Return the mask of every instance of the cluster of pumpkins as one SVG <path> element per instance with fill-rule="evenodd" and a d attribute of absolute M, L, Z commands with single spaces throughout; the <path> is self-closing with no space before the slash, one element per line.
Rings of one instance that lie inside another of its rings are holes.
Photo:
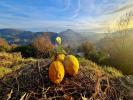
<path fill-rule="evenodd" d="M 49 77 L 52 82 L 56 84 L 59 84 L 63 79 L 66 73 L 67 74 L 71 76 L 75 76 L 78 72 L 79 68 L 79 63 L 77 59 L 74 55 L 68 55 L 64 56 L 66 55 L 62 53 L 63 54 L 57 54 L 56 59 L 50 64 L 49 71 Z M 57 37 L 56 40 L 59 46 L 60 44 L 61 46 L 61 38 L 59 37 Z"/>

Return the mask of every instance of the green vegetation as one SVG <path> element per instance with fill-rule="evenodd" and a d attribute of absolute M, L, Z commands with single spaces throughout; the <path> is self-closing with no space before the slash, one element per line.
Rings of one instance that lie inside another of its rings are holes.
<path fill-rule="evenodd" d="M 91 50 L 87 56 L 88 59 L 90 59 L 98 64 L 103 65 L 109 65 L 109 57 L 106 53 L 101 50 L 92 50 L 92 52 Z"/>
<path fill-rule="evenodd" d="M 117 77 L 115 78 L 123 77 L 124 76 L 121 71 L 120 71 L 113 67 L 108 66 L 104 66 L 103 68 L 105 72 L 111 76 L 112 77 Z"/>
<path fill-rule="evenodd" d="M 31 58 L 27 58 L 27 59 L 22 58 L 21 54 L 19 53 L 12 53 L 0 52 L 0 78 L 5 77 L 3 76 L 11 73 L 23 67 L 24 67 L 29 64 L 32 63 L 36 62 L 36 60 Z"/>
<path fill-rule="evenodd" d="M 12 71 L 12 69 L 0 66 L 0 78 L 1 78 L 7 74 L 11 73 Z"/>
<path fill-rule="evenodd" d="M 24 46 L 18 46 L 14 48 L 13 48 L 11 52 L 21 52 L 22 56 L 25 58 L 32 57 L 36 57 L 36 54 L 37 50 L 31 45 L 26 45 Z"/>
<path fill-rule="evenodd" d="M 99 71 L 101 71 L 99 72 L 105 74 L 110 76 L 108 77 L 116 78 L 124 77 L 123 76 L 122 72 L 113 67 L 107 66 L 100 66 L 93 62 L 89 60 L 83 58 L 79 58 L 80 64 L 83 66 L 88 66 L 88 70 L 95 71 L 95 72 Z"/>
<path fill-rule="evenodd" d="M 101 49 L 98 49 L 94 46 L 95 45 L 88 41 L 86 42 L 84 42 L 78 49 L 79 51 L 84 53 L 85 58 L 90 60 L 100 65 L 104 65 L 102 66 L 106 65 L 110 65 L 110 59 L 108 53 L 107 53 Z"/>
<path fill-rule="evenodd" d="M 0 51 L 9 51 L 10 50 L 10 46 L 6 40 L 2 38 L 0 38 Z"/>
<path fill-rule="evenodd" d="M 109 39 L 104 39 L 101 43 L 101 48 L 96 48 L 95 45 L 89 42 L 86 42 L 81 45 L 78 49 L 79 51 L 84 53 L 84 56 L 85 58 L 90 60 L 102 66 L 113 66 L 113 67 L 118 69 L 122 71 L 125 74 L 133 74 L 133 70 L 132 69 L 133 65 L 132 58 L 133 60 L 133 55 L 132 50 L 133 52 L 133 47 L 131 46 L 133 42 L 133 37 L 132 35 L 128 35 L 126 38 L 126 40 L 128 40 L 123 46 L 121 43 L 121 38 L 117 39 L 116 41 L 117 41 L 119 42 L 115 42 L 115 35 L 113 38 Z M 116 45 L 114 45 L 114 42 L 118 44 Z M 114 39 L 114 41 L 111 40 Z M 130 40 L 130 44 L 129 43 Z M 103 45 L 102 43 L 103 41 Z M 129 38 L 130 36 L 130 39 Z"/>

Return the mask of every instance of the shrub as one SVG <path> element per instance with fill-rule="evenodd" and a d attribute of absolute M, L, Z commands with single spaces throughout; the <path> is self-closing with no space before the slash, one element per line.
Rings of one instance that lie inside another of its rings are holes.
<path fill-rule="evenodd" d="M 70 47 L 70 45 L 66 46 L 63 46 L 64 50 L 69 54 L 74 54 L 76 52 L 76 48 L 72 47 L 74 48 Z"/>
<path fill-rule="evenodd" d="M 87 56 L 88 53 L 94 49 L 94 46 L 91 42 L 87 41 L 83 43 L 82 43 L 78 50 L 84 52 Z"/>
<path fill-rule="evenodd" d="M 22 56 L 26 58 L 31 57 L 36 57 L 36 49 L 31 45 L 27 45 L 25 46 L 18 46 L 12 49 L 12 52 L 21 52 Z"/>
<path fill-rule="evenodd" d="M 83 47 L 84 52 L 89 52 L 93 50 L 94 48 L 94 46 L 91 42 L 87 41 L 82 44 L 82 49 Z"/>
<path fill-rule="evenodd" d="M 109 59 L 109 55 L 101 49 L 99 49 L 95 48 L 95 47 L 91 42 L 87 41 L 83 43 L 82 44 L 78 49 L 79 52 L 83 52 L 86 59 L 92 60 L 93 61 L 97 63 L 97 64 L 104 65 L 109 65 L 110 64 Z"/>
<path fill-rule="evenodd" d="M 5 39 L 0 38 L 0 51 L 6 51 L 10 50 L 10 47 L 8 43 Z"/>
<path fill-rule="evenodd" d="M 131 50 L 130 52 L 128 51 L 122 53 L 121 51 L 120 54 L 118 54 L 111 56 L 111 65 L 115 66 L 116 68 L 120 70 L 125 74 L 129 75 L 133 75 L 133 69 L 132 71 L 133 67 L 133 55 Z"/>
<path fill-rule="evenodd" d="M 1 78 L 5 75 L 12 72 L 13 71 L 9 68 L 4 67 L 0 66 L 0 78 Z"/>
<path fill-rule="evenodd" d="M 37 37 L 33 42 L 33 46 L 37 51 L 37 57 L 41 58 L 45 58 L 49 57 L 50 53 L 53 49 L 54 48 L 53 44 L 52 44 L 50 39 L 47 33 L 45 33 L 42 35 Z"/>
<path fill-rule="evenodd" d="M 109 56 L 103 51 L 99 50 L 93 50 L 89 52 L 86 56 L 86 58 L 87 58 L 101 65 L 109 65 L 110 64 L 109 60 Z"/>
<path fill-rule="evenodd" d="M 0 52 L 0 79 L 7 74 L 9 74 L 21 68 L 27 66 L 25 65 L 29 66 L 30 64 L 34 64 L 36 61 L 36 59 L 29 58 L 27 59 L 22 58 L 21 53 L 14 53 Z"/>
<path fill-rule="evenodd" d="M 0 52 L 0 66 L 6 67 L 10 68 L 16 64 L 18 64 L 20 60 L 21 61 L 23 59 L 20 53 L 12 53 Z"/>
<path fill-rule="evenodd" d="M 17 47 L 19 46 L 16 44 L 11 44 L 10 47 L 11 45 L 11 50 L 16 48 Z"/>
<path fill-rule="evenodd" d="M 102 68 L 106 71 L 104 72 L 108 72 L 106 73 L 114 77 L 118 78 L 119 77 L 123 77 L 123 76 L 122 72 L 118 70 L 113 67 L 107 66 L 106 66 Z"/>
<path fill-rule="evenodd" d="M 109 55 L 105 52 L 101 50 L 98 50 L 94 49 L 92 50 L 87 53 L 85 53 L 85 58 L 97 63 L 97 64 L 104 65 L 110 65 L 110 62 Z"/>

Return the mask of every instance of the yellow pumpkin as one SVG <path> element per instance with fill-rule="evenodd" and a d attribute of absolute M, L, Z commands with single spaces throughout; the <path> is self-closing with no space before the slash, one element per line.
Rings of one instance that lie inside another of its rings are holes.
<path fill-rule="evenodd" d="M 74 76 L 78 73 L 79 67 L 79 63 L 76 57 L 72 55 L 69 55 L 65 57 L 64 64 L 65 70 L 68 75 Z"/>
<path fill-rule="evenodd" d="M 63 64 L 59 61 L 53 61 L 50 66 L 49 69 L 49 77 L 52 82 L 56 84 L 59 84 L 63 79 L 64 78 L 65 72 Z"/>
<path fill-rule="evenodd" d="M 61 54 L 57 55 L 56 61 L 57 60 L 63 62 L 65 57 L 65 55 L 64 54 Z"/>

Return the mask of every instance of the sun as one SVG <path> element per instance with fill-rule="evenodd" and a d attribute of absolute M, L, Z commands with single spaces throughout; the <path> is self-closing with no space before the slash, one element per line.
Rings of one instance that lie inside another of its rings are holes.
<path fill-rule="evenodd" d="M 133 29 L 133 20 L 129 21 L 128 25 L 125 21 L 123 25 L 120 25 L 118 21 L 111 22 L 109 26 L 109 31 L 116 32 L 114 31 L 118 31 L 122 30 L 120 31 L 128 29 Z"/>

